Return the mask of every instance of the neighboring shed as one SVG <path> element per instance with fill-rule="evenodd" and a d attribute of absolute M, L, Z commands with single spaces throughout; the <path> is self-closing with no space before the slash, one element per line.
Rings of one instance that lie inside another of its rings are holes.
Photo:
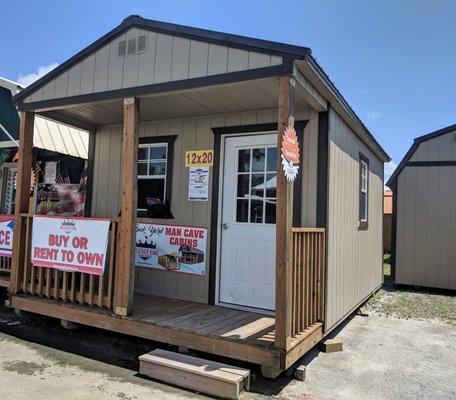
<path fill-rule="evenodd" d="M 384 202 L 383 225 L 383 252 L 391 252 L 392 248 L 392 232 L 393 210 L 393 192 L 389 189 L 385 187 L 384 194 Z"/>
<path fill-rule="evenodd" d="M 396 283 L 444 289 L 456 289 L 456 247 L 453 242 L 456 235 L 456 124 L 414 139 L 413 144 L 390 179 L 387 184 L 393 191 L 395 238 L 393 242 L 394 254 L 393 260 Z"/>

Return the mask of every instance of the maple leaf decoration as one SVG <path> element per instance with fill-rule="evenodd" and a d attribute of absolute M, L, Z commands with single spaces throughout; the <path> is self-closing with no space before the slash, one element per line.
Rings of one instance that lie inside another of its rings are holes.
<path fill-rule="evenodd" d="M 286 179 L 291 182 L 295 180 L 298 173 L 300 159 L 298 138 L 295 130 L 292 126 L 288 126 L 285 130 L 282 136 L 281 149 L 281 154 L 282 164 Z"/>

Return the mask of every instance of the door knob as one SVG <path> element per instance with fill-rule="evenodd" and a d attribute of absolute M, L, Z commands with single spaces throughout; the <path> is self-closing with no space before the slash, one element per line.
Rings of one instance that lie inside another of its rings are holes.
<path fill-rule="evenodd" d="M 226 230 L 227 228 L 228 230 L 228 224 L 226 223 L 222 223 L 221 226 L 221 228 Z"/>

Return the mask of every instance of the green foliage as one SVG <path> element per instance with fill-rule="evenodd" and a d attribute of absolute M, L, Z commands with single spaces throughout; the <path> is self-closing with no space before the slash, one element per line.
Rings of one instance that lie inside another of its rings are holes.
<path fill-rule="evenodd" d="M 411 319 L 432 321 L 436 321 L 452 325 L 456 325 L 456 297 L 433 293 L 391 289 L 389 290 L 381 289 L 368 301 L 367 305 L 369 309 L 380 315 L 404 319 Z"/>

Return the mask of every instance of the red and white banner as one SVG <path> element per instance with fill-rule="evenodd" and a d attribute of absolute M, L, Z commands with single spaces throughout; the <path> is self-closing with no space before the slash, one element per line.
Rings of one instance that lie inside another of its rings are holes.
<path fill-rule="evenodd" d="M 13 232 L 14 228 L 14 216 L 8 215 L 0 215 L 0 256 L 7 257 L 12 257 Z"/>
<path fill-rule="evenodd" d="M 97 275 L 103 275 L 106 259 L 110 220 L 106 219 L 40 216 L 33 216 L 32 250 L 32 263 L 36 266 L 54 268 L 66 271 L 80 272 Z"/>

